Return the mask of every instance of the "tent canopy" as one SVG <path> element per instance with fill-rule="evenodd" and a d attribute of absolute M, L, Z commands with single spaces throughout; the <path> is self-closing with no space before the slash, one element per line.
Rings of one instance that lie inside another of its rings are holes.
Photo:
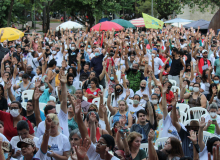
<path fill-rule="evenodd" d="M 139 18 L 131 20 L 130 21 L 134 26 L 139 27 L 145 27 L 144 19 L 142 18 Z"/>
<path fill-rule="evenodd" d="M 60 30 L 58 29 L 61 28 L 59 29 L 63 28 L 65 31 L 66 28 L 71 29 L 76 28 L 74 29 L 84 28 L 84 26 L 76 22 L 70 21 L 66 21 L 68 22 L 65 22 L 56 27 L 56 31 Z"/>
<path fill-rule="evenodd" d="M 194 29 L 198 29 L 199 26 L 201 30 L 202 29 L 208 29 L 210 22 L 202 19 L 201 19 L 197 21 L 195 21 L 193 22 L 185 25 L 182 27 L 189 28 L 193 27 Z"/>
<path fill-rule="evenodd" d="M 163 23 L 175 23 L 188 22 L 192 22 L 193 20 L 182 19 L 180 18 L 174 18 L 176 19 L 169 20 Z"/>

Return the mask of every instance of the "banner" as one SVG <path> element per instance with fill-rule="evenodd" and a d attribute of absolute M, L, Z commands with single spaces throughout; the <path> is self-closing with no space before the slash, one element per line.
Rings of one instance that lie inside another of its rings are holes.
<path fill-rule="evenodd" d="M 147 14 L 143 13 L 142 13 L 145 25 L 146 28 L 148 28 L 159 29 L 157 28 L 162 29 L 163 28 L 164 22 Z"/>

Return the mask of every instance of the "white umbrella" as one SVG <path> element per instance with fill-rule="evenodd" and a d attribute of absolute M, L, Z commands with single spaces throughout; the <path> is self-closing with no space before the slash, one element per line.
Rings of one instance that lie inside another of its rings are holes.
<path fill-rule="evenodd" d="M 176 22 L 171 24 L 171 25 L 178 27 L 181 27 L 181 25 L 185 25 L 190 23 L 192 22 L 182 22 L 178 23 Z M 179 25 L 180 26 L 178 26 L 178 25 Z"/>
<path fill-rule="evenodd" d="M 56 27 L 56 31 L 58 31 L 60 26 L 60 30 L 62 28 L 65 30 L 66 28 L 71 29 L 75 28 L 74 29 L 84 28 L 84 26 L 76 22 L 70 21 L 66 21 L 68 22 L 65 22 Z"/>

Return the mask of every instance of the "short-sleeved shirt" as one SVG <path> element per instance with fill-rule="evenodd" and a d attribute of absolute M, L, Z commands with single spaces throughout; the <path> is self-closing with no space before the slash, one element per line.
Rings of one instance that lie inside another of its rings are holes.
<path fill-rule="evenodd" d="M 75 94 L 76 90 L 74 86 L 72 85 L 70 85 L 70 86 L 66 84 L 67 90 L 67 92 L 68 90 L 70 94 L 73 95 Z"/>
<path fill-rule="evenodd" d="M 187 137 L 191 135 L 185 130 L 181 127 L 181 129 L 179 133 L 180 138 L 182 142 L 182 146 L 183 150 L 185 156 L 188 156 L 193 158 L 193 145 L 192 141 Z"/>
<path fill-rule="evenodd" d="M 49 93 L 49 89 L 45 89 L 42 95 L 40 96 L 39 101 L 41 103 L 47 103 L 49 100 L 49 96 L 50 98 L 51 93 Z"/>
<path fill-rule="evenodd" d="M 168 91 L 170 92 L 166 93 L 166 99 L 168 104 L 170 104 L 172 100 L 174 97 L 174 95 L 172 91 Z"/>
<path fill-rule="evenodd" d="M 98 96 L 98 92 L 101 90 L 98 88 L 93 92 L 89 89 L 91 88 L 89 88 L 86 90 L 87 94 L 93 94 L 94 96 Z M 92 103 L 93 98 L 91 99 L 88 98 L 88 102 Z"/>
<path fill-rule="evenodd" d="M 71 132 L 73 130 L 78 128 L 78 124 L 77 123 L 74 119 L 75 118 L 70 118 L 72 119 L 68 119 L 68 124 L 69 132 Z"/>
<path fill-rule="evenodd" d="M 101 55 L 100 55 L 97 57 L 93 57 L 91 60 L 90 66 L 91 68 L 94 67 L 94 69 L 93 69 L 96 73 L 96 77 L 98 77 L 101 73 L 103 69 L 102 62 L 104 57 L 102 53 Z"/>
<path fill-rule="evenodd" d="M 26 90 L 34 88 L 34 84 L 30 82 L 29 83 L 25 88 L 23 83 L 22 81 L 19 85 L 22 93 L 25 89 Z"/>
<path fill-rule="evenodd" d="M 13 118 L 10 114 L 10 113 L 5 112 L 1 111 L 0 112 L 0 120 L 4 122 L 4 130 L 3 134 L 5 135 L 8 140 L 11 140 L 12 137 L 17 136 L 18 132 L 17 134 L 17 127 L 14 127 Z M 33 134 L 34 132 L 33 128 L 29 120 L 28 120 L 24 117 L 22 117 L 22 120 L 24 120 L 28 122 L 29 128 L 29 134 Z"/>
<path fill-rule="evenodd" d="M 139 149 L 139 151 L 135 158 L 132 160 L 141 160 L 145 158 L 147 157 L 145 156 L 147 156 L 145 151 L 143 149 Z"/>

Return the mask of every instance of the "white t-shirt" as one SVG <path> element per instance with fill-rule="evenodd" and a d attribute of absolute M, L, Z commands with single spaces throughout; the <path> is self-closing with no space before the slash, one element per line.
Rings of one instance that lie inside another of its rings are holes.
<path fill-rule="evenodd" d="M 139 105 L 136 107 L 135 107 L 132 105 L 128 105 L 129 107 L 128 106 L 128 111 L 132 116 L 132 117 L 136 119 L 137 117 L 137 112 L 142 109 L 145 109 L 143 107 Z"/>
<path fill-rule="evenodd" d="M 42 73 L 41 75 L 37 75 L 33 77 L 31 82 L 34 83 L 35 83 L 35 82 L 38 78 L 41 79 L 42 77 Z"/>
<path fill-rule="evenodd" d="M 61 109 L 60 112 L 58 114 L 59 124 L 61 128 L 62 133 L 61 131 L 61 133 L 68 137 L 69 137 L 68 121 L 68 112 L 66 115 Z M 43 121 L 39 123 L 37 130 L 36 137 L 40 138 L 40 136 L 42 136 L 44 134 L 45 130 L 45 121 Z"/>
<path fill-rule="evenodd" d="M 134 91 L 133 90 L 129 88 L 130 92 L 129 98 L 133 98 L 134 96 Z"/>
<path fill-rule="evenodd" d="M 160 72 L 159 67 L 162 66 L 163 68 L 164 64 L 163 62 L 160 58 L 156 57 L 154 59 L 154 75 L 158 75 Z"/>
<path fill-rule="evenodd" d="M 93 54 L 92 52 L 89 56 L 90 60 L 91 59 L 96 56 L 95 55 L 94 52 Z"/>
<path fill-rule="evenodd" d="M 57 66 L 60 67 L 62 66 L 63 56 L 62 52 L 60 51 L 55 55 L 52 54 L 51 56 L 50 54 L 49 61 L 53 59 L 55 59 L 56 63 L 57 61 Z M 67 59 L 68 54 L 66 54 L 65 59 Z"/>
<path fill-rule="evenodd" d="M 147 102 L 144 99 L 142 99 L 143 95 L 148 95 L 148 97 L 150 97 L 150 95 L 149 95 L 149 88 L 148 88 L 148 85 L 147 84 L 145 90 L 143 92 L 141 92 L 141 89 L 137 91 L 137 90 L 135 94 L 138 94 L 141 97 L 141 99 L 139 104 L 140 106 L 145 107 L 145 103 Z M 147 83 L 148 84 L 148 83 Z"/>
<path fill-rule="evenodd" d="M 39 65 L 38 57 L 34 58 L 32 60 L 32 67 L 34 72 L 36 72 L 36 69 Z"/>
<path fill-rule="evenodd" d="M 103 160 L 105 159 L 101 159 L 100 154 L 99 155 L 96 151 L 96 147 L 92 142 L 88 151 L 87 150 L 87 155 L 89 159 L 90 160 Z M 111 158 L 111 160 L 121 160 L 119 159 L 118 158 L 114 156 L 114 157 Z"/>
<path fill-rule="evenodd" d="M 166 119 L 165 117 L 165 121 L 163 116 L 163 130 L 160 138 L 165 137 L 174 137 L 180 140 L 181 140 L 176 129 L 173 125 L 171 121 L 171 117 L 167 114 Z M 184 130 L 186 131 L 186 130 L 185 126 L 181 123 L 179 123 Z"/>
<path fill-rule="evenodd" d="M 199 160 L 208 160 L 208 152 L 206 144 L 204 148 L 200 153 L 199 151 Z M 213 159 L 213 155 L 211 155 L 211 159 Z"/>
<path fill-rule="evenodd" d="M 7 138 L 1 133 L 0 132 L 0 137 L 2 137 L 4 143 L 5 142 L 9 142 Z"/>
<path fill-rule="evenodd" d="M 212 121 L 213 120 L 209 114 L 208 114 L 204 117 L 205 119 L 206 125 L 210 119 Z M 218 126 L 220 126 L 220 116 L 218 114 L 217 117 L 215 119 L 217 122 Z M 216 132 L 216 131 L 215 129 L 215 134 L 218 135 Z"/>
<path fill-rule="evenodd" d="M 19 142 L 21 138 L 19 136 L 15 136 L 11 139 L 10 144 L 12 145 L 12 149 L 16 150 L 14 151 L 15 153 L 19 150 L 20 150 L 22 149 L 17 147 L 17 143 Z M 33 140 L 35 144 L 36 145 L 39 139 L 40 138 L 34 137 Z M 21 156 L 17 157 L 18 160 L 20 158 L 23 157 L 22 154 Z"/>
<path fill-rule="evenodd" d="M 50 150 L 51 150 L 55 153 L 59 155 L 63 155 L 64 152 L 69 151 L 70 151 L 71 145 L 70 147 L 70 143 L 68 139 L 65 135 L 61 134 L 59 134 L 59 135 L 55 137 L 51 137 L 51 136 L 49 137 L 48 146 L 50 146 Z M 37 143 L 36 147 L 39 148 L 41 147 L 41 145 L 43 138 L 43 134 L 39 139 L 38 143 Z M 50 159 L 52 158 L 47 156 L 47 160 L 52 160 Z M 55 160 L 54 158 L 51 159 Z"/>
<path fill-rule="evenodd" d="M 27 56 L 23 58 L 23 62 L 25 60 L 27 60 L 27 65 L 31 65 L 32 67 L 32 61 L 33 57 L 30 52 L 26 55 Z"/>
<path fill-rule="evenodd" d="M 75 78 L 73 80 L 73 84 L 71 84 L 75 87 L 76 91 L 78 89 L 82 89 L 79 87 L 79 83 L 80 73 L 77 72 L 77 74 Z"/>
<path fill-rule="evenodd" d="M 41 160 L 46 160 L 47 159 L 46 152 L 45 154 L 40 150 L 42 149 L 39 149 L 33 158 L 37 158 Z M 24 160 L 24 159 L 23 155 L 19 160 Z M 12 159 L 11 158 L 11 160 L 12 160 Z M 50 160 L 51 160 L 51 159 L 50 158 Z"/>
<path fill-rule="evenodd" d="M 113 99 L 113 107 L 118 107 L 118 101 L 120 100 L 124 100 L 126 96 L 126 90 L 123 86 L 123 91 L 121 95 L 120 94 L 116 100 L 115 101 L 115 96 Z M 128 104 L 128 97 L 126 101 Z"/>

